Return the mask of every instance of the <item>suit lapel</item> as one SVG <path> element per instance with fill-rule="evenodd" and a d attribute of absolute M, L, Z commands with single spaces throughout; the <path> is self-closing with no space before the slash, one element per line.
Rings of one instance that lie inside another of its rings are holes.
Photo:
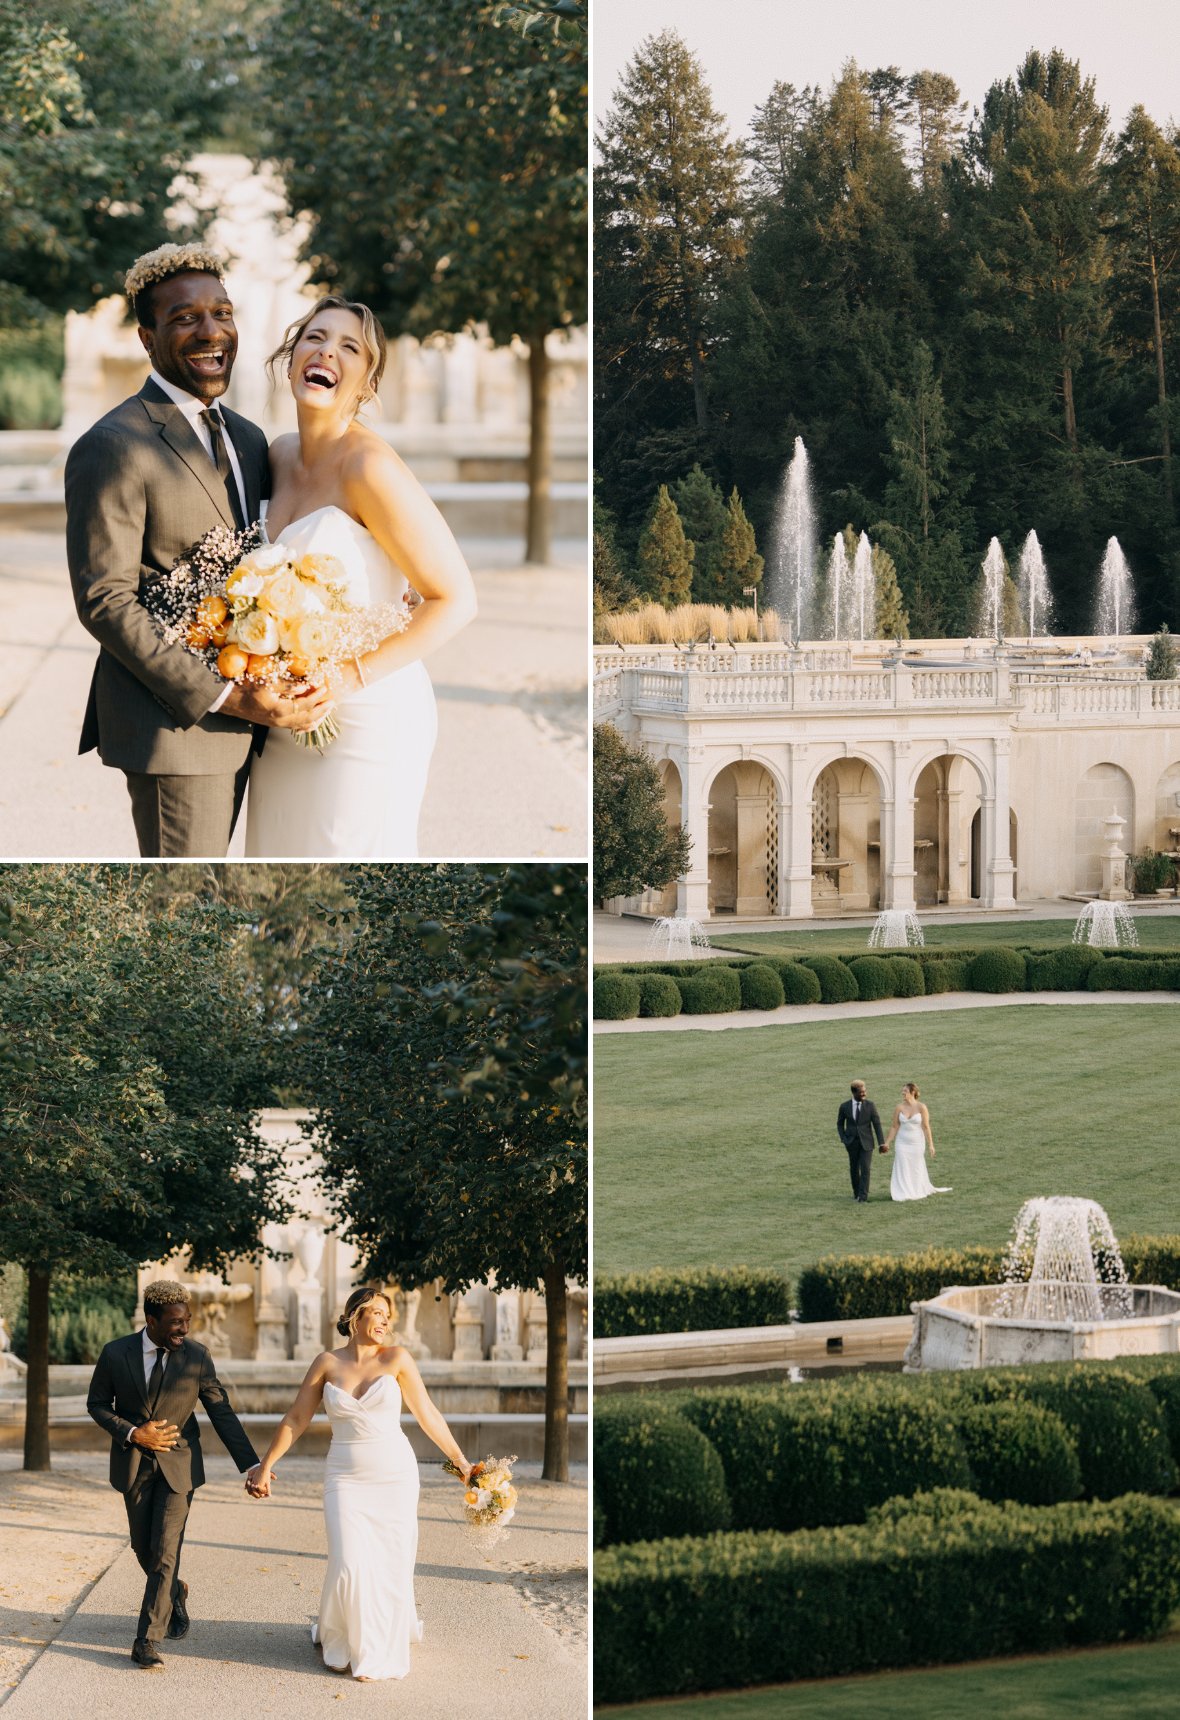
<path fill-rule="evenodd" d="M 137 1332 L 128 1339 L 124 1352 L 124 1360 L 133 1398 L 140 1406 L 145 1421 L 149 1414 L 145 1373 L 143 1365 L 142 1332 Z"/>
<path fill-rule="evenodd" d="M 248 432 L 254 428 L 248 420 L 224 407 L 223 412 L 242 474 L 246 495 L 246 524 L 259 519 L 261 509 L 262 470 L 258 460 L 246 454 L 250 439 Z"/>
<path fill-rule="evenodd" d="M 227 493 L 215 466 L 180 409 L 161 392 L 149 378 L 138 395 L 148 416 L 158 427 L 162 439 L 179 458 L 200 483 L 226 524 L 232 529 L 237 529 Z"/>

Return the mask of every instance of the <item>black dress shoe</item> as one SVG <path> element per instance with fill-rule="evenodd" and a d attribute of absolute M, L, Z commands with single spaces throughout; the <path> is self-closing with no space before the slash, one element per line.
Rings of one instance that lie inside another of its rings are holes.
<path fill-rule="evenodd" d="M 186 1605 L 189 1590 L 187 1583 L 181 1581 L 178 1586 L 179 1592 L 173 1602 L 172 1615 L 166 1634 L 171 1639 L 179 1639 L 186 1635 L 190 1627 L 190 1621 Z"/>
<path fill-rule="evenodd" d="M 146 1639 L 135 1639 L 132 1650 L 132 1659 L 139 1666 L 145 1668 L 155 1668 L 164 1666 L 164 1661 L 153 1644 Z"/>

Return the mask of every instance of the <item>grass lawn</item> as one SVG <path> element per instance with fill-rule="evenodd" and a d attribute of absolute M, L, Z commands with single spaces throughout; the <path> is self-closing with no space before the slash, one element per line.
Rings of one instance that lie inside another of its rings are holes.
<path fill-rule="evenodd" d="M 715 948 L 788 957 L 809 954 L 864 954 L 868 948 L 868 930 L 834 926 L 813 930 L 786 929 L 779 931 L 742 933 L 728 930 L 724 921 L 713 919 L 707 928 L 710 941 Z M 1030 920 L 1017 923 L 924 921 L 925 943 L 932 947 L 980 947 L 988 945 L 1055 947 L 1071 943 L 1074 925 L 1072 917 L 1046 920 Z M 1135 916 L 1139 946 L 1146 949 L 1180 950 L 1180 913 L 1151 909 Z"/>
<path fill-rule="evenodd" d="M 741 1263 L 795 1272 L 828 1253 L 899 1253 L 930 1245 L 1003 1244 L 1021 1202 L 1034 1195 L 1069 1194 L 1094 1198 L 1107 1209 L 1117 1235 L 1176 1231 L 1170 1112 L 1178 1019 L 1172 1004 L 1020 1006 L 738 1029 L 602 1035 L 595 1039 L 595 1260 L 599 1271 Z M 835 1133 L 836 1111 L 855 1075 L 865 1078 L 887 1129 L 903 1080 L 916 1080 L 929 1107 L 936 1149 L 932 1180 L 954 1192 L 896 1206 L 888 1197 L 890 1159 L 876 1157 L 869 1205 L 853 1203 L 845 1153 Z"/>
<path fill-rule="evenodd" d="M 906 1671 L 605 1709 L 611 1720 L 743 1720 L 862 1720 L 869 1714 L 876 1720 L 972 1720 L 989 1711 L 1010 1720 L 1057 1720 L 1063 1715 L 1099 1720 L 1116 1715 L 1134 1716 L 1134 1720 L 1162 1720 L 1177 1713 L 1177 1688 L 1180 1683 L 1180 1638 L 1172 1636 L 1159 1642 L 992 1663 L 974 1663 L 968 1668 Z"/>

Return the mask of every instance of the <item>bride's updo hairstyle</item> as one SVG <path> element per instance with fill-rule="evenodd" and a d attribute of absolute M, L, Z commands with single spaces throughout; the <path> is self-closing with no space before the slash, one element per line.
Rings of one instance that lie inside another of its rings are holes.
<path fill-rule="evenodd" d="M 910 1093 L 915 1101 L 920 1101 L 920 1091 L 916 1083 L 912 1082 L 908 1082 L 904 1084 L 904 1091 Z"/>
<path fill-rule="evenodd" d="M 343 1315 L 337 1322 L 337 1330 L 341 1336 L 348 1338 L 354 1335 L 359 1318 L 364 1309 L 375 1300 L 379 1299 L 385 1302 L 391 1319 L 393 1318 L 393 1308 L 388 1294 L 378 1286 L 364 1286 L 352 1292 L 346 1303 Z"/>
<path fill-rule="evenodd" d="M 385 369 L 387 353 L 386 337 L 379 321 L 368 306 L 339 295 L 328 295 L 319 299 L 304 316 L 292 323 L 285 332 L 281 343 L 268 358 L 265 366 L 273 387 L 280 367 L 289 372 L 294 350 L 306 330 L 319 315 L 328 310 L 344 310 L 357 316 L 361 324 L 361 339 L 368 357 L 369 365 L 365 383 L 357 403 L 356 412 L 376 395 Z"/>

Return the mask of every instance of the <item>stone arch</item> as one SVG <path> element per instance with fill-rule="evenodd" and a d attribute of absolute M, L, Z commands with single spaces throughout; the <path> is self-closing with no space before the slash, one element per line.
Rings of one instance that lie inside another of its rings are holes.
<path fill-rule="evenodd" d="M 1176 761 L 1161 774 L 1157 784 L 1155 802 L 1154 840 L 1153 845 L 1158 851 L 1175 853 L 1180 850 L 1180 761 Z"/>
<path fill-rule="evenodd" d="M 880 909 L 884 867 L 882 806 L 887 780 L 878 762 L 867 754 L 838 754 L 817 767 L 809 787 L 812 810 L 811 835 L 813 872 L 812 896 L 813 910 L 818 913 L 850 912 Z M 821 863 L 826 860 L 832 864 L 826 871 Z"/>
<path fill-rule="evenodd" d="M 685 821 L 682 778 L 678 765 L 671 757 L 656 761 L 661 776 L 664 792 L 663 808 L 665 820 L 670 829 L 679 829 Z M 661 891 L 652 893 L 650 908 L 656 915 L 674 915 L 677 907 L 677 881 L 673 881 Z"/>
<path fill-rule="evenodd" d="M 919 909 L 941 904 L 966 904 L 971 897 L 979 897 L 981 808 L 983 796 L 992 792 L 992 773 L 987 762 L 969 748 L 940 746 L 917 756 L 910 797 L 914 800 L 914 902 Z"/>
<path fill-rule="evenodd" d="M 777 874 L 778 808 L 779 792 L 775 774 L 760 758 L 729 760 L 714 773 L 708 788 L 708 846 L 709 912 L 763 917 L 773 911 Z"/>
<path fill-rule="evenodd" d="M 971 819 L 969 847 L 970 875 L 970 895 L 973 900 L 980 900 L 984 892 L 984 866 L 982 850 L 982 809 L 977 807 Z M 1009 807 L 1009 854 L 1013 867 L 1012 881 L 1014 897 L 1018 896 L 1017 874 L 1018 862 L 1018 820 L 1015 810 Z"/>
<path fill-rule="evenodd" d="M 1080 892 L 1097 893 L 1101 886 L 1101 854 L 1103 835 L 1103 822 L 1113 809 L 1126 821 L 1123 840 L 1128 849 L 1133 843 L 1134 819 L 1134 786 L 1128 773 L 1118 765 L 1105 761 L 1090 767 L 1078 781 L 1075 797 L 1074 864 L 1074 889 Z"/>

